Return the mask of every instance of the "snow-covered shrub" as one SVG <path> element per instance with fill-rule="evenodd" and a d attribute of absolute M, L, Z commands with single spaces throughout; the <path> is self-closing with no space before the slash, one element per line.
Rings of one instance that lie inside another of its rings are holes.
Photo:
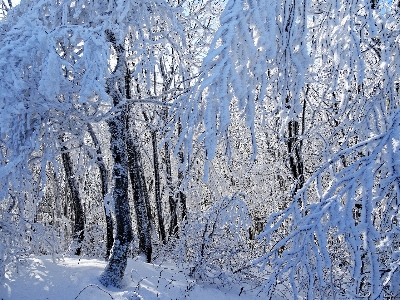
<path fill-rule="evenodd" d="M 293 299 L 303 296 L 309 299 L 332 298 L 346 299 L 360 297 L 367 297 L 373 299 L 392 298 L 398 295 L 398 283 L 400 241 L 399 228 L 399 206 L 400 190 L 399 181 L 400 171 L 398 164 L 400 157 L 399 139 L 400 109 L 394 112 L 386 131 L 339 152 L 317 170 L 295 197 L 290 205 L 284 210 L 273 214 L 258 238 L 264 238 L 268 251 L 258 260 L 264 268 L 271 270 L 271 274 L 265 285 L 265 291 L 272 295 L 285 284 Z M 353 158 L 353 162 L 347 166 L 342 159 L 345 154 L 347 158 Z M 287 230 L 285 235 L 281 230 L 284 226 Z"/>
<path fill-rule="evenodd" d="M 191 269 L 190 274 L 196 279 L 204 282 L 220 284 L 230 284 L 235 278 L 236 274 L 244 265 L 249 263 L 248 256 L 248 249 L 246 241 L 248 231 L 251 226 L 251 218 L 246 204 L 241 194 L 235 194 L 231 198 L 224 197 L 215 202 L 211 207 L 204 212 L 199 214 L 189 215 L 189 219 L 185 226 L 180 233 L 180 239 L 177 251 L 180 261 L 189 263 Z"/>
<path fill-rule="evenodd" d="M 26 239 L 24 230 L 23 229 L 24 225 L 15 214 L 7 211 L 0 211 L 0 282 L 5 279 L 5 275 L 7 271 L 17 268 L 18 266 L 24 259 L 29 252 L 30 248 Z"/>
<path fill-rule="evenodd" d="M 45 226 L 39 223 L 33 223 L 24 218 L 20 215 L 12 204 L 8 209 L 4 209 L 8 201 L 4 201 L 0 210 L 0 281 L 4 280 L 6 272 L 11 271 L 18 271 L 18 267 L 25 262 L 26 258 L 31 255 L 52 255 L 53 261 L 57 261 L 57 254 L 62 253 L 61 241 L 63 237 L 59 229 L 53 226 Z"/>

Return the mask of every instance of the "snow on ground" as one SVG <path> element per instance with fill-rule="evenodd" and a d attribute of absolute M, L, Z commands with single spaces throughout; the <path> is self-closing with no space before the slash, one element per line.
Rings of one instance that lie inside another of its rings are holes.
<path fill-rule="evenodd" d="M 0 300 L 68 300 L 72 299 L 85 300 L 97 300 L 108 299 L 123 300 L 184 299 L 203 300 L 212 299 L 225 300 L 252 299 L 257 298 L 255 294 L 245 290 L 240 293 L 242 287 L 226 290 L 203 286 L 197 284 L 187 276 L 187 272 L 172 264 L 153 265 L 145 263 L 138 259 L 130 259 L 126 270 L 122 289 L 106 288 L 99 283 L 98 279 L 107 262 L 96 259 L 81 259 L 77 257 L 65 257 L 54 264 L 50 255 L 28 259 L 24 266 L 19 267 L 18 272 L 8 273 L 5 282 L 0 284 Z"/>

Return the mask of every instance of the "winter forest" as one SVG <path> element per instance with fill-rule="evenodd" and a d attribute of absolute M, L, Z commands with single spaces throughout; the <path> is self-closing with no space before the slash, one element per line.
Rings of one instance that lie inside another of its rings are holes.
<path fill-rule="evenodd" d="M 35 258 L 49 257 L 55 265 L 68 258 L 93 259 L 104 262 L 104 267 L 93 281 L 106 299 L 114 299 L 110 291 L 123 290 L 135 270 L 129 268 L 131 259 L 139 259 L 143 266 L 174 264 L 194 283 L 220 290 L 237 289 L 242 299 L 400 299 L 400 0 L 22 0 L 18 5 L 2 0 L 0 4 L 0 285 L 9 287 L 13 278 Z M 137 290 L 131 295 L 121 299 L 148 299 Z M 181 298 L 191 298 L 189 285 Z"/>

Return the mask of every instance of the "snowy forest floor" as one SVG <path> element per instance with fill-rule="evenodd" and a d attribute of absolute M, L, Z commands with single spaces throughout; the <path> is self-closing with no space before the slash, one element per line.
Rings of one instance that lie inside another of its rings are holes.
<path fill-rule="evenodd" d="M 106 288 L 99 283 L 98 279 L 107 262 L 97 259 L 82 259 L 78 257 L 65 257 L 54 263 L 51 256 L 42 256 L 37 258 L 29 258 L 19 267 L 18 272 L 8 273 L 5 281 L 0 286 L 0 300 L 42 300 L 47 299 L 68 300 L 72 299 L 89 300 L 115 299 L 122 300 L 185 299 L 216 299 L 221 300 L 252 299 L 257 298 L 257 292 L 242 286 L 227 289 L 200 285 L 188 276 L 188 271 L 173 264 L 164 264 L 160 265 L 144 263 L 139 259 L 129 259 L 124 278 L 124 285 L 123 289 Z"/>

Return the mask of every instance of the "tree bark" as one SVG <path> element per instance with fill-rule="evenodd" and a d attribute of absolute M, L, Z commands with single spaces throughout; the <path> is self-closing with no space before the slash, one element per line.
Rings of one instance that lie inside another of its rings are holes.
<path fill-rule="evenodd" d="M 122 111 L 114 116 L 108 122 L 110 134 L 110 140 L 111 150 L 114 161 L 113 173 L 114 183 L 113 200 L 114 198 L 116 226 L 116 233 L 112 253 L 108 263 L 103 273 L 100 278 L 100 282 L 106 286 L 110 286 L 121 287 L 121 283 L 127 264 L 127 257 L 130 244 L 132 240 L 132 229 L 131 216 L 128 195 L 128 161 L 126 151 L 126 138 L 125 134 L 126 114 Z M 109 41 L 115 49 L 117 56 L 116 70 L 123 71 L 125 67 L 124 62 L 124 48 L 120 45 L 116 45 L 116 39 L 113 32 L 106 30 L 106 34 Z M 119 77 L 116 76 L 114 71 L 107 83 L 107 92 L 113 100 L 113 105 L 118 106 L 121 101 L 120 94 L 117 89 L 117 85 Z"/>
<path fill-rule="evenodd" d="M 106 258 L 109 258 L 114 241 L 113 232 L 113 220 L 111 215 L 111 211 L 108 208 L 110 204 L 108 201 L 106 204 L 106 196 L 108 192 L 108 172 L 106 167 L 104 163 L 99 141 L 98 140 L 91 124 L 89 122 L 87 125 L 89 133 L 95 146 L 97 155 L 96 161 L 95 161 L 99 169 L 100 173 L 101 183 L 102 189 L 103 205 L 105 213 L 106 225 Z"/>
<path fill-rule="evenodd" d="M 144 170 L 142 162 L 140 150 L 139 148 L 137 132 L 135 130 L 135 122 L 131 117 L 132 115 L 131 110 L 132 106 L 128 104 L 125 108 L 127 112 L 126 131 L 127 133 L 126 138 L 126 142 L 128 157 L 128 162 L 129 172 L 134 199 L 134 203 L 137 220 L 137 226 L 139 238 L 139 253 L 144 254 L 148 263 L 151 262 L 152 249 L 151 236 L 151 219 L 152 221 L 150 202 L 145 179 Z M 125 76 L 125 83 L 124 90 L 126 99 L 131 99 L 131 85 L 132 77 L 129 73 L 129 69 L 126 69 Z"/>
<path fill-rule="evenodd" d="M 139 240 L 139 253 L 145 255 L 147 262 L 151 262 L 152 247 L 151 238 L 151 216 L 149 200 L 144 174 L 140 150 L 138 145 L 137 136 L 132 135 L 136 133 L 131 133 L 131 127 L 127 121 L 126 128 L 127 135 L 126 138 L 126 142 L 128 157 L 129 175 L 131 180 L 131 184 L 133 192 L 134 203 L 137 220 L 137 225 Z M 128 108 L 128 114 L 130 113 Z"/>
<path fill-rule="evenodd" d="M 296 182 L 296 188 L 294 193 L 298 191 L 304 184 L 304 171 L 302 158 L 301 153 L 301 144 L 298 137 L 299 131 L 299 121 L 291 120 L 288 125 L 288 138 L 287 145 L 289 156 L 289 164 L 291 172 Z"/>
<path fill-rule="evenodd" d="M 152 143 L 153 151 L 153 158 L 154 176 L 155 198 L 157 212 L 157 216 L 159 225 L 159 236 L 164 245 L 166 243 L 166 234 L 163 215 L 162 210 L 161 185 L 160 175 L 159 168 L 158 147 L 157 136 L 157 130 L 153 128 L 150 128 L 151 134 Z M 149 118 L 145 111 L 143 111 L 143 115 L 146 122 L 150 122 Z M 156 88 L 153 89 L 156 91 Z"/>
<path fill-rule="evenodd" d="M 64 145 L 62 148 L 62 160 L 71 196 L 74 214 L 74 223 L 73 238 L 77 246 L 75 250 L 75 255 L 81 255 L 81 244 L 84 238 L 84 213 L 79 193 L 79 189 L 74 177 L 72 161 L 71 162 L 70 154 Z"/>
<path fill-rule="evenodd" d="M 177 202 L 174 196 L 174 189 L 172 185 L 172 179 L 171 160 L 170 155 L 169 144 L 165 142 L 164 147 L 164 161 L 166 168 L 166 177 L 168 193 L 168 199 L 170 211 L 170 217 L 169 236 L 176 236 L 178 232 L 178 228 L 177 223 L 178 220 L 177 215 Z M 170 87 L 173 81 L 173 76 L 175 72 L 174 68 L 172 66 L 171 70 L 167 71 L 163 58 L 160 58 L 160 69 L 161 75 L 163 79 L 163 86 L 162 90 L 164 94 Z M 165 126 L 168 122 L 168 109 L 164 108 L 162 115 L 163 120 Z M 163 96 L 163 102 L 167 102 L 167 98 Z"/>
<path fill-rule="evenodd" d="M 288 124 L 288 131 L 287 146 L 289 158 L 289 164 L 290 170 L 295 181 L 295 188 L 292 194 L 293 196 L 303 187 L 305 182 L 304 171 L 304 166 L 302 154 L 302 149 L 303 143 L 302 138 L 300 135 L 300 123 L 296 120 L 291 120 Z M 305 127 L 305 115 L 306 101 L 304 101 L 303 106 L 302 118 L 301 129 L 301 135 L 305 134 L 304 133 Z M 299 199 L 299 204 L 301 207 L 301 202 Z"/>
<path fill-rule="evenodd" d="M 121 283 L 127 263 L 127 255 L 130 244 L 132 240 L 132 228 L 130 210 L 128 198 L 128 181 L 127 158 L 125 147 L 125 129 L 124 123 L 125 115 L 122 113 L 114 117 L 109 122 L 109 128 L 111 135 L 110 141 L 112 154 L 114 159 L 114 166 L 113 170 L 114 186 L 113 196 L 115 208 L 116 228 L 116 234 L 112 253 L 107 266 L 100 279 L 101 283 L 106 286 L 110 286 L 120 287 Z"/>
<path fill-rule="evenodd" d="M 157 212 L 159 226 L 160 234 L 161 239 L 164 244 L 166 243 L 166 235 L 163 216 L 162 211 L 161 190 L 159 167 L 158 155 L 157 138 L 157 134 L 155 130 L 152 130 L 151 132 L 153 151 L 153 164 L 154 168 L 155 190 L 155 197 Z"/>
<path fill-rule="evenodd" d="M 172 178 L 171 161 L 170 157 L 169 144 L 167 143 L 166 142 L 164 146 L 166 171 L 167 186 L 169 196 L 168 196 L 170 211 L 170 220 L 169 235 L 170 237 L 176 235 L 177 235 L 178 231 L 177 220 L 177 204 L 174 198 L 172 182 Z"/>
<path fill-rule="evenodd" d="M 181 209 L 181 213 L 182 221 L 186 219 L 187 217 L 186 195 L 183 191 L 183 186 L 184 172 L 180 169 L 183 167 L 184 159 L 184 154 L 182 149 L 180 149 L 178 153 L 178 156 L 180 164 L 178 172 L 179 190 L 179 196 Z M 179 120 L 178 127 L 178 136 L 180 136 L 182 131 L 182 126 L 180 121 Z"/>

